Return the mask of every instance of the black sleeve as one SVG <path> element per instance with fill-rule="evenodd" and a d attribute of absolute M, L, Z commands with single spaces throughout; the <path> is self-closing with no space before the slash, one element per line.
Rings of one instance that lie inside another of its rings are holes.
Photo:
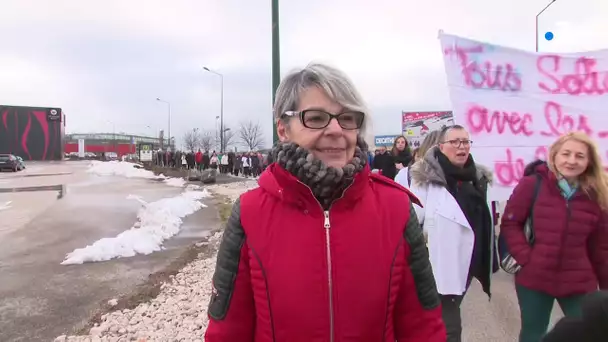
<path fill-rule="evenodd" d="M 246 239 L 245 233 L 240 220 L 240 198 L 233 205 L 231 214 L 226 224 L 218 252 L 215 272 L 212 279 L 213 291 L 209 304 L 208 312 L 210 317 L 217 320 L 222 320 L 227 314 L 239 267 L 241 251 Z"/>
<path fill-rule="evenodd" d="M 440 305 L 440 300 L 430 261 L 429 254 L 422 229 L 419 223 L 415 210 L 410 200 L 410 216 L 404 234 L 405 239 L 409 245 L 410 249 L 409 263 L 412 274 L 414 278 L 417 294 L 421 304 L 426 310 L 434 309 Z"/>

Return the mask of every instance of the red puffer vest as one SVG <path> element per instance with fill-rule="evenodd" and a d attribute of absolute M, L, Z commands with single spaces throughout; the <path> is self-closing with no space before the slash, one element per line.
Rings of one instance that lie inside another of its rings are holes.
<path fill-rule="evenodd" d="M 227 225 L 219 252 L 213 283 L 214 291 L 209 307 L 210 322 L 204 339 L 209 342 L 335 342 L 350 341 L 373 342 L 446 342 L 439 299 L 422 233 L 406 190 L 387 178 L 371 175 L 367 167 L 357 175 L 353 183 L 328 211 L 324 211 L 307 186 L 276 164 L 272 164 L 261 176 L 258 188 L 243 194 L 236 204 Z"/>
<path fill-rule="evenodd" d="M 608 221 L 597 203 L 582 191 L 577 191 L 568 201 L 562 194 L 557 184 L 558 180 L 545 163 L 534 166 L 534 171 L 540 175 L 542 180 L 534 207 L 534 222 L 535 241 L 532 248 L 527 244 L 523 232 L 524 223 L 531 212 L 536 176 L 532 174 L 521 179 L 512 194 L 506 206 L 501 225 L 501 229 L 511 253 L 518 263 L 524 266 L 516 276 L 516 282 L 521 285 L 557 297 L 588 293 L 597 290 L 598 286 L 602 289 L 608 289 Z"/>

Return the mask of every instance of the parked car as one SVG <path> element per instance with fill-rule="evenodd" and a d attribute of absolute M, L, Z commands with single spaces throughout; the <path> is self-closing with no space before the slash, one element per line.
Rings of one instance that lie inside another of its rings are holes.
<path fill-rule="evenodd" d="M 11 154 L 0 154 L 0 171 L 5 170 L 7 169 L 12 171 L 15 172 L 19 171 L 23 169 L 25 165 L 22 161 L 19 161 L 18 157 L 15 156 Z"/>

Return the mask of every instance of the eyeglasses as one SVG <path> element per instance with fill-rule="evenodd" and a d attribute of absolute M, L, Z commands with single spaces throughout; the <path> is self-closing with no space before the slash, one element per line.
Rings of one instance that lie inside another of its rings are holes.
<path fill-rule="evenodd" d="M 321 110 L 315 109 L 309 109 L 311 110 L 297 111 L 288 111 L 283 114 L 291 117 L 298 116 L 304 127 L 311 129 L 322 129 L 327 127 L 330 123 L 332 119 L 336 119 L 341 128 L 347 130 L 360 129 L 364 121 L 365 115 L 364 113 L 355 111 L 348 111 L 337 114 L 331 114 Z"/>
<path fill-rule="evenodd" d="M 462 140 L 456 139 L 454 140 L 450 140 L 442 142 L 441 144 L 449 143 L 452 146 L 456 148 L 459 148 L 461 145 L 465 147 L 470 147 L 473 143 L 473 141 L 469 140 Z"/>

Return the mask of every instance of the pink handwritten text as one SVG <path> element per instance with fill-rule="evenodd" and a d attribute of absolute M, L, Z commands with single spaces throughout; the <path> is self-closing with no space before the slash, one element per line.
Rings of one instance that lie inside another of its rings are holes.
<path fill-rule="evenodd" d="M 476 89 L 492 89 L 504 91 L 510 91 L 515 92 L 521 90 L 522 82 L 521 77 L 514 68 L 512 64 L 508 63 L 504 65 L 496 65 L 489 61 L 478 62 L 471 56 L 475 54 L 480 54 L 484 52 L 484 48 L 481 44 L 476 46 L 467 48 L 457 46 L 448 48 L 444 50 L 445 56 L 455 54 L 458 58 L 460 62 L 465 83 L 469 87 Z"/>

